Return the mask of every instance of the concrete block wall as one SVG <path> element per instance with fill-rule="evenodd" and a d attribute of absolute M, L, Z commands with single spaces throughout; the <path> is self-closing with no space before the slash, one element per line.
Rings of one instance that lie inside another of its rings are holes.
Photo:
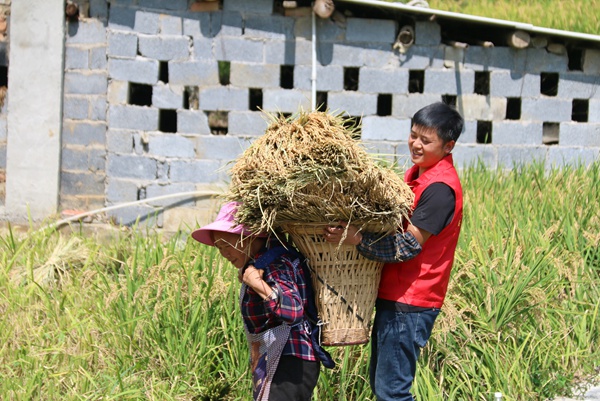
<path fill-rule="evenodd" d="M 61 208 L 89 208 L 135 201 L 184 192 L 222 189 L 228 184 L 227 167 L 266 129 L 268 121 L 263 113 L 291 113 L 311 107 L 312 50 L 310 17 L 287 17 L 274 10 L 273 1 L 222 0 L 220 9 L 209 12 L 191 12 L 185 0 L 171 2 L 112 0 L 110 8 L 102 8 L 96 0 L 97 15 L 70 26 L 66 44 Z M 513 49 L 499 46 L 491 48 L 470 46 L 462 50 L 442 44 L 440 25 L 424 20 L 415 23 L 416 43 L 403 54 L 393 47 L 400 25 L 395 20 L 348 17 L 343 25 L 330 20 L 317 19 L 317 90 L 329 109 L 362 120 L 362 137 L 371 152 L 400 164 L 408 163 L 406 145 L 412 115 L 423 106 L 441 100 L 454 104 L 466 118 L 465 130 L 455 149 L 455 158 L 461 167 L 480 161 L 491 168 L 509 167 L 539 159 L 553 165 L 592 163 L 600 157 L 600 106 L 599 51 L 583 50 L 581 67 L 571 71 L 568 56 L 551 54 L 544 49 Z M 160 226 L 173 227 L 179 223 L 168 220 L 196 215 L 197 208 L 207 207 L 206 198 L 184 198 L 174 207 L 166 201 L 154 202 L 111 212 L 120 223 L 131 223 L 141 213 Z"/>

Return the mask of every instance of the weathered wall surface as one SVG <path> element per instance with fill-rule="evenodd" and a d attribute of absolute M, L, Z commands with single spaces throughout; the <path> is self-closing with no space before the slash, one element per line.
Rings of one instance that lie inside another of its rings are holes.
<path fill-rule="evenodd" d="M 65 42 L 62 138 L 59 209 L 87 210 L 181 192 L 221 190 L 227 183 L 227 167 L 268 125 L 262 112 L 291 113 L 311 107 L 312 35 L 311 15 L 286 16 L 274 8 L 273 0 L 224 0 L 217 11 L 213 2 L 189 4 L 187 0 L 160 1 L 156 0 L 92 0 L 84 11 L 88 17 L 68 22 Z M 470 47 L 458 48 L 443 44 L 439 24 L 427 21 L 415 21 L 415 43 L 404 54 L 393 48 L 400 27 L 398 21 L 351 17 L 343 22 L 317 19 L 317 99 L 331 110 L 362 118 L 362 139 L 371 150 L 404 165 L 408 160 L 405 154 L 411 115 L 424 105 L 441 100 L 455 104 L 465 117 L 466 127 L 455 149 L 455 159 L 461 167 L 480 161 L 491 168 L 513 166 L 538 160 L 553 166 L 594 162 L 600 157 L 600 50 L 587 48 L 578 53 L 582 60 L 569 60 L 569 54 L 552 54 L 544 48 Z M 140 216 L 150 216 L 151 223 L 173 231 L 183 222 L 192 225 L 203 220 L 214 202 L 204 197 L 149 202 L 109 212 L 119 223 L 131 223 Z M 0 123 L 0 152 L 3 138 Z"/>

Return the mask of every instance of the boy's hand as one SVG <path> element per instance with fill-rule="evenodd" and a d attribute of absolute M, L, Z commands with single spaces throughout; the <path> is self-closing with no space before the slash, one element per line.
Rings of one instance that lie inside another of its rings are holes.
<path fill-rule="evenodd" d="M 357 227 L 353 225 L 349 225 L 345 222 L 339 222 L 338 226 L 326 226 L 324 229 L 324 237 L 327 242 L 336 243 L 340 243 L 344 237 L 344 241 L 341 243 L 355 246 L 361 243 L 362 239 L 362 234 L 359 232 Z"/>

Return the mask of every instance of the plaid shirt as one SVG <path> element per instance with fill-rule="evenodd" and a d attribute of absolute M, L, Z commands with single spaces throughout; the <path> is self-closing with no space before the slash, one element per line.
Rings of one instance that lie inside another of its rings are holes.
<path fill-rule="evenodd" d="M 366 258 L 372 260 L 389 263 L 405 261 L 413 258 L 421 252 L 422 247 L 412 233 L 407 232 L 397 232 L 393 235 L 385 236 L 382 237 L 377 235 L 367 233 L 363 233 L 363 238 L 361 242 L 357 247 L 358 252 Z"/>
<path fill-rule="evenodd" d="M 312 348 L 310 338 L 305 329 L 304 322 L 304 309 L 307 304 L 306 283 L 302 269 L 299 264 L 295 270 L 292 263 L 296 260 L 291 253 L 285 253 L 264 269 L 263 279 L 278 293 L 276 299 L 263 300 L 249 285 L 242 301 L 241 311 L 246 328 L 252 333 L 259 333 L 283 323 L 292 326 L 289 339 L 283 350 L 282 355 L 290 355 L 306 360 L 313 361 L 317 360 Z M 268 247 L 279 246 L 278 241 L 274 238 L 269 241 Z M 254 257 L 255 261 L 266 252 L 268 248 L 264 248 Z M 299 263 L 305 263 L 302 259 Z"/>

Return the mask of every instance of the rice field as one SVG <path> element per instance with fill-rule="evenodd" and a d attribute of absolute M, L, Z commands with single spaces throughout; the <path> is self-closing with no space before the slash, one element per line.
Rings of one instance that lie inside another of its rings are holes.
<path fill-rule="evenodd" d="M 189 229 L 168 237 L 146 229 L 115 229 L 107 240 L 77 232 L 64 235 L 6 228 L 0 236 L 0 400 L 250 400 L 247 348 L 237 307 L 238 283 L 233 269 L 212 249 L 188 239 Z M 461 172 L 465 195 L 464 223 L 448 298 L 420 362 L 415 390 L 419 400 L 492 400 L 494 391 L 502 391 L 505 400 L 545 400 L 558 395 L 569 395 L 580 384 L 598 377 L 600 362 L 600 199 L 596 190 L 600 177 L 600 161 L 590 167 L 549 170 L 536 164 L 504 172 L 474 166 Z M 315 395 L 316 400 L 373 400 L 368 384 L 369 346 L 330 347 L 337 364 L 336 370 L 323 370 Z"/>

